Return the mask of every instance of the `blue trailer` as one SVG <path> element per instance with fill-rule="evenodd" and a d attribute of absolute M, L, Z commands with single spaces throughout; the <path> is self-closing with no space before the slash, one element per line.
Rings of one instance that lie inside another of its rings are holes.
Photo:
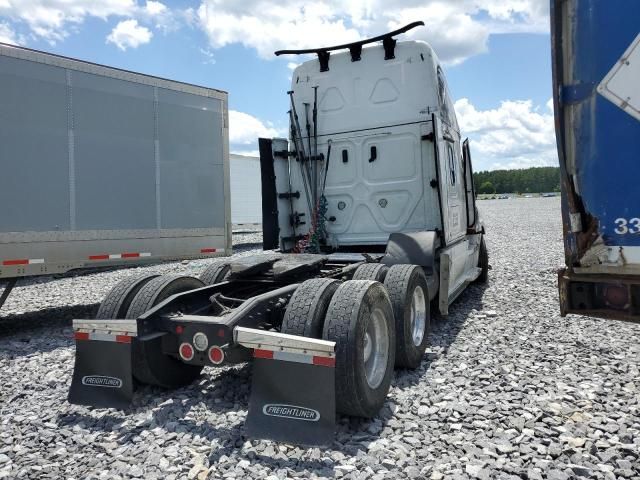
<path fill-rule="evenodd" d="M 640 6 L 640 2 L 627 0 L 551 0 L 555 122 L 561 174 L 562 208 L 566 267 L 559 272 L 561 314 L 574 313 L 640 322 Z"/>

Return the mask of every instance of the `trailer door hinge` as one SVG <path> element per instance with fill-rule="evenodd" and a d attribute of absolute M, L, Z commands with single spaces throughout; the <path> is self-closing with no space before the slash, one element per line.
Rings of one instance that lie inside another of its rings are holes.
<path fill-rule="evenodd" d="M 434 139 L 434 133 L 432 132 L 421 136 L 421 140 L 428 141 L 433 141 Z"/>
<path fill-rule="evenodd" d="M 286 150 L 281 150 L 277 151 L 274 151 L 273 154 L 274 157 L 283 158 L 287 159 L 289 157 L 294 157 L 296 156 L 295 152 L 290 152 Z"/>
<path fill-rule="evenodd" d="M 299 199 L 300 197 L 300 192 L 298 191 L 294 192 L 292 192 L 282 193 L 278 194 L 278 198 L 283 199 L 289 199 L 294 198 Z"/>

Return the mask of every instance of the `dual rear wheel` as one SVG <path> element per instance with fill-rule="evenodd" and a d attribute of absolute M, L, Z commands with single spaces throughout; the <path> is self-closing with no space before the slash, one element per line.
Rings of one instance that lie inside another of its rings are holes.
<path fill-rule="evenodd" d="M 100 306 L 96 318 L 101 319 L 135 319 L 173 295 L 198 288 L 204 287 L 204 283 L 199 279 L 193 277 L 176 275 L 147 275 L 145 276 L 126 278 L 117 283 L 107 295 Z M 162 343 L 163 337 L 159 336 L 152 339 L 141 341 L 135 338 L 132 343 L 132 373 L 137 382 L 169 388 L 175 388 L 189 384 L 199 376 L 203 367 L 186 364 L 171 356 L 163 353 Z"/>
<path fill-rule="evenodd" d="M 287 307 L 282 326 L 282 332 L 314 338 L 321 338 L 336 342 L 336 406 L 339 413 L 363 417 L 374 417 L 382 406 L 389 390 L 394 366 L 416 368 L 420 363 L 426 347 L 429 324 L 429 304 L 426 280 L 421 267 L 410 265 L 396 265 L 389 267 L 379 264 L 364 264 L 357 269 L 353 279 L 342 283 L 331 279 L 314 279 L 304 282 L 294 293 Z"/>
<path fill-rule="evenodd" d="M 102 302 L 96 315 L 96 319 L 135 319 L 171 296 L 180 293 L 225 281 L 230 273 L 230 265 L 225 262 L 214 262 L 198 278 L 178 275 L 148 275 L 126 278 L 115 285 Z M 132 343 L 132 372 L 135 379 L 141 383 L 173 388 L 189 384 L 199 376 L 203 367 L 186 364 L 171 356 L 164 354 L 162 343 L 162 335 L 149 340 L 141 341 L 136 338 Z"/>

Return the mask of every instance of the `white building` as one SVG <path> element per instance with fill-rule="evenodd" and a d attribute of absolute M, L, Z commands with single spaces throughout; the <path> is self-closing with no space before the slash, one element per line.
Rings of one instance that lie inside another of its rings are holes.
<path fill-rule="evenodd" d="M 260 162 L 258 157 L 254 157 L 234 154 L 230 154 L 230 178 L 231 200 L 231 215 L 233 224 L 259 224 L 262 222 L 261 189 Z"/>

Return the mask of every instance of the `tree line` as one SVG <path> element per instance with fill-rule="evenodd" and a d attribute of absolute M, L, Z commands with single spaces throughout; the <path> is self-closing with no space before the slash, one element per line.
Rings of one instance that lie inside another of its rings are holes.
<path fill-rule="evenodd" d="M 482 194 L 523 193 L 532 193 L 555 192 L 560 191 L 560 178 L 559 167 L 534 167 L 526 169 L 502 170 L 485 171 L 474 173 L 474 181 L 476 192 Z"/>

